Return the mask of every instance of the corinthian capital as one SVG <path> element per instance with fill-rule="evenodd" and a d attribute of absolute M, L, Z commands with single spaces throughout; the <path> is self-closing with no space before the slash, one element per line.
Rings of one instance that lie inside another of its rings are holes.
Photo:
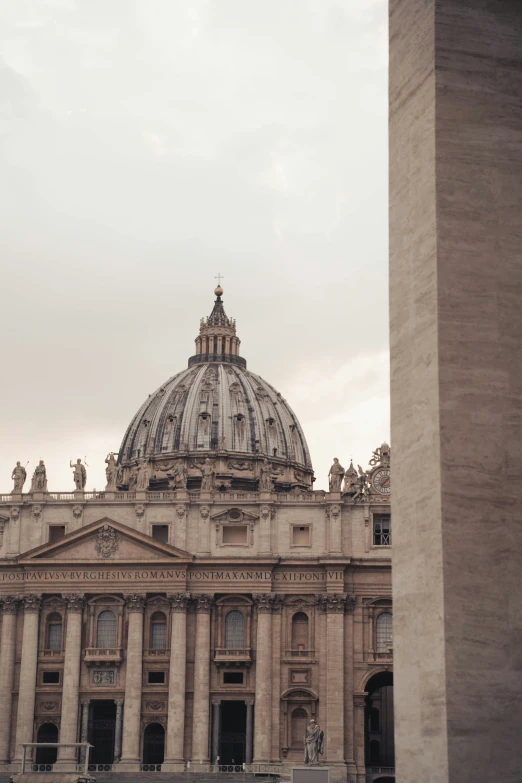
<path fill-rule="evenodd" d="M 67 604 L 67 609 L 68 613 L 81 613 L 83 609 L 85 600 L 83 595 L 79 594 L 64 594 L 63 597 Z"/>
<path fill-rule="evenodd" d="M 196 605 L 197 612 L 205 613 L 209 613 L 211 609 L 212 605 L 214 601 L 214 596 L 207 594 L 201 594 L 197 595 L 193 595 L 193 599 Z"/>
<path fill-rule="evenodd" d="M 20 599 L 14 596 L 6 596 L 2 598 L 3 608 L 3 614 L 16 614 L 17 612 L 18 606 L 20 602 Z"/>
<path fill-rule="evenodd" d="M 258 613 L 264 613 L 271 612 L 276 602 L 276 595 L 273 593 L 264 593 L 260 594 L 254 594 L 253 599 L 257 609 Z"/>
<path fill-rule="evenodd" d="M 344 613 L 346 606 L 347 594 L 343 593 L 339 594 L 322 594 L 317 597 L 318 603 L 326 613 L 337 613 L 339 614 Z"/>
<path fill-rule="evenodd" d="M 130 612 L 142 612 L 144 608 L 146 600 L 146 596 L 143 594 L 128 594 L 124 596 L 127 609 Z"/>
<path fill-rule="evenodd" d="M 167 597 L 170 603 L 171 611 L 176 613 L 183 612 L 187 611 L 188 604 L 190 600 L 190 593 L 186 592 L 177 592 L 179 593 L 169 594 Z"/>
<path fill-rule="evenodd" d="M 23 596 L 24 612 L 29 613 L 38 613 L 40 609 L 41 603 L 41 596 L 39 595 L 32 594 Z"/>

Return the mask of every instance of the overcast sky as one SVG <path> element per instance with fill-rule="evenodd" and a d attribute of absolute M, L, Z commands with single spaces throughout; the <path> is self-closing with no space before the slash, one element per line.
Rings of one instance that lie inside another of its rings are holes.
<path fill-rule="evenodd" d="M 211 313 L 216 273 L 222 272 L 226 312 L 235 317 L 248 367 L 274 385 L 290 403 L 304 427 L 317 477 L 315 488 L 325 488 L 333 455 L 347 468 L 351 457 L 365 467 L 373 449 L 389 436 L 387 238 L 387 0 L 2 0 L 0 7 L 0 166 L 2 382 L 0 386 L 0 491 L 11 491 L 10 473 L 17 459 L 25 463 L 30 477 L 39 458 L 46 461 L 50 490 L 73 490 L 69 459 L 88 457 L 88 489 L 105 487 L 105 453 L 117 450 L 128 423 L 147 395 L 182 368 L 193 353 L 200 317 Z"/>

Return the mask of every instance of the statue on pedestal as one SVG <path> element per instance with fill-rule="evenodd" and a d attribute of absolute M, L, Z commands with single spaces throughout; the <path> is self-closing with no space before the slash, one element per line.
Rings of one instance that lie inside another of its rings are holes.
<path fill-rule="evenodd" d="M 46 470 L 45 465 L 43 460 L 40 460 L 38 465 L 36 467 L 32 478 L 31 487 L 31 492 L 47 492 L 47 483 Z"/>
<path fill-rule="evenodd" d="M 203 468 L 199 468 L 202 474 L 201 491 L 206 492 L 211 492 L 214 488 L 214 469 L 211 460 L 207 457 L 205 460 Z"/>
<path fill-rule="evenodd" d="M 148 464 L 145 458 L 141 458 L 138 463 L 136 478 L 136 489 L 142 491 L 147 490 L 149 485 L 149 469 Z"/>
<path fill-rule="evenodd" d="M 319 764 L 319 755 L 322 755 L 324 751 L 324 733 L 312 718 L 306 730 L 304 741 L 304 763 L 308 765 Z"/>
<path fill-rule="evenodd" d="M 79 457 L 74 465 L 70 459 L 70 465 L 73 469 L 73 478 L 75 483 L 76 491 L 82 491 L 85 489 L 87 477 L 85 465 L 82 463 Z"/>
<path fill-rule="evenodd" d="M 25 467 L 21 465 L 20 461 L 17 461 L 15 468 L 13 469 L 11 478 L 14 482 L 14 486 L 11 494 L 21 494 L 23 490 L 23 486 L 26 480 L 27 475 Z"/>
<path fill-rule="evenodd" d="M 342 480 L 345 472 L 343 467 L 339 464 L 339 459 L 335 457 L 332 465 L 329 472 L 329 488 L 331 492 L 340 492 L 341 488 Z"/>
<path fill-rule="evenodd" d="M 107 466 L 105 471 L 107 480 L 106 491 L 113 491 L 116 489 L 116 485 L 117 469 L 115 457 L 113 452 L 110 452 L 107 456 L 105 460 Z"/>
<path fill-rule="evenodd" d="M 273 488 L 272 468 L 270 464 L 266 458 L 265 458 L 261 464 L 260 468 L 259 489 L 261 491 L 267 491 L 271 492 Z"/>
<path fill-rule="evenodd" d="M 183 465 L 175 465 L 173 472 L 167 472 L 167 474 L 169 489 L 177 490 L 178 489 L 186 489 L 188 476 L 188 472 L 185 466 Z"/>

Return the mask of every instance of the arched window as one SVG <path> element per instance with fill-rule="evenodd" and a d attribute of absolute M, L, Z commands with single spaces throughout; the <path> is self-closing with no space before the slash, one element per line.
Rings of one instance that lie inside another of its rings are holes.
<path fill-rule="evenodd" d="M 167 645 L 166 639 L 167 627 L 166 618 L 163 612 L 155 612 L 151 618 L 151 649 L 166 649 Z"/>
<path fill-rule="evenodd" d="M 62 646 L 62 616 L 58 613 L 54 612 L 47 616 L 46 635 L 46 639 L 45 641 L 46 649 L 53 650 L 61 650 Z"/>
<path fill-rule="evenodd" d="M 371 740 L 370 745 L 370 763 L 376 765 L 380 764 L 380 742 L 377 740 Z"/>
<path fill-rule="evenodd" d="M 389 612 L 383 612 L 378 615 L 376 623 L 376 647 L 377 651 L 387 651 L 392 645 L 392 614 Z"/>
<path fill-rule="evenodd" d="M 307 614 L 303 612 L 298 612 L 292 616 L 292 651 L 307 651 L 308 647 L 308 635 L 309 620 Z"/>
<path fill-rule="evenodd" d="M 297 708 L 293 710 L 291 717 L 291 743 L 293 748 L 297 747 L 301 749 L 303 748 L 303 742 L 305 737 L 307 725 L 307 719 L 308 717 L 306 711 L 302 708 Z"/>
<path fill-rule="evenodd" d="M 240 648 L 240 649 L 244 647 L 244 615 L 239 610 L 233 610 L 226 615 L 225 622 L 225 648 L 229 649 Z"/>
<path fill-rule="evenodd" d="M 115 614 L 109 610 L 103 610 L 98 617 L 97 626 L 97 639 L 96 648 L 115 648 L 117 643 L 117 626 Z"/>

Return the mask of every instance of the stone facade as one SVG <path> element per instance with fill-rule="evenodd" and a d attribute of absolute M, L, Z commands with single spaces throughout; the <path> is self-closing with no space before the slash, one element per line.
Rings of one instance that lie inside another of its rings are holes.
<path fill-rule="evenodd" d="M 373 767 L 367 769 L 370 741 L 378 742 L 379 728 L 369 723 L 374 706 L 369 682 L 388 688 L 392 672 L 390 476 L 389 448 L 385 444 L 373 454 L 368 471 L 346 470 L 343 491 L 321 492 L 299 487 L 287 492 L 277 481 L 245 490 L 202 485 L 162 489 L 113 487 L 103 492 L 16 492 L 0 496 L 0 518 L 4 532 L 0 554 L 0 600 L 3 605 L 0 668 L 0 762 L 17 764 L 21 757 L 21 743 L 35 741 L 90 741 L 94 746 L 91 761 L 125 771 L 161 764 L 164 771 L 182 769 L 189 762 L 280 764 L 302 762 L 305 725 L 313 717 L 326 732 L 325 761 L 348 770 L 357 783 L 378 778 L 382 762 L 373 745 Z M 75 759 L 69 749 L 62 749 L 55 763 L 65 765 Z M 227 453 L 227 460 L 238 461 L 242 455 Z"/>

